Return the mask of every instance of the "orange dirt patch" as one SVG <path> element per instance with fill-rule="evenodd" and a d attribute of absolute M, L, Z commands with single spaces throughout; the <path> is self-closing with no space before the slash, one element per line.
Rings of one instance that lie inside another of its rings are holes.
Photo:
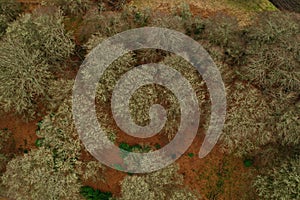
<path fill-rule="evenodd" d="M 13 135 L 13 139 L 16 146 L 15 153 L 23 153 L 24 150 L 29 150 L 35 148 L 35 142 L 37 138 L 36 133 L 35 134 L 37 127 L 37 123 L 40 119 L 26 123 L 21 119 L 17 117 L 11 115 L 7 115 L 5 116 L 1 116 L 0 119 L 0 129 L 5 129 L 5 128 L 9 129 L 12 133 Z"/>

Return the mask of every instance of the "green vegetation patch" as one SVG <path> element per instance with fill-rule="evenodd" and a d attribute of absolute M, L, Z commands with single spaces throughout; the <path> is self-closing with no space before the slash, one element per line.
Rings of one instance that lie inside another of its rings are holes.
<path fill-rule="evenodd" d="M 85 199 L 90 200 L 108 200 L 112 197 L 112 193 L 110 192 L 103 192 L 99 190 L 93 189 L 92 187 L 88 186 L 83 186 L 82 188 L 81 186 L 80 193 Z"/>

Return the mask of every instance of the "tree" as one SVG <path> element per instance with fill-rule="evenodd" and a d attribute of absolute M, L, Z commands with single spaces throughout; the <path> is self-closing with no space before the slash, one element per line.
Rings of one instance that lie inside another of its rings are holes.
<path fill-rule="evenodd" d="M 177 173 L 177 169 L 178 171 L 178 166 L 174 164 L 163 169 L 153 173 L 144 175 L 140 175 L 128 176 L 122 181 L 121 186 L 122 197 L 118 200 L 138 200 L 142 199 L 153 200 L 164 200 L 168 199 L 173 200 L 181 199 L 182 200 L 193 200 L 200 199 L 200 196 L 194 192 L 193 192 L 187 188 L 183 187 L 183 176 Z"/>
<path fill-rule="evenodd" d="M 18 115 L 20 115 L 26 119 L 34 119 L 38 109 L 38 104 L 42 104 L 42 100 L 47 99 L 48 95 L 49 82 L 54 80 L 53 72 L 61 69 L 60 64 L 73 52 L 74 46 L 69 33 L 64 29 L 63 18 L 60 12 L 53 14 L 41 14 L 36 12 L 32 14 L 25 14 L 17 20 L 9 25 L 7 32 L 0 44 L 0 105 L 7 112 L 13 112 Z"/>
<path fill-rule="evenodd" d="M 268 170 L 266 174 L 258 176 L 255 181 L 254 184 L 259 196 L 264 199 L 277 200 L 285 200 L 287 199 L 292 200 L 296 200 L 300 198 L 300 156 L 293 158 L 289 158 L 285 161 L 283 161 L 281 165 Z"/>
<path fill-rule="evenodd" d="M 84 199 L 80 194 L 80 189 L 82 186 L 82 180 L 90 180 L 97 181 L 102 180 L 102 174 L 100 170 L 101 166 L 98 162 L 94 161 L 84 162 L 79 159 L 82 149 L 80 141 L 77 137 L 77 133 L 74 126 L 71 109 L 71 99 L 69 96 L 62 104 L 56 112 L 56 113 L 47 115 L 40 124 L 37 134 L 42 141 L 40 147 L 32 150 L 27 154 L 15 158 L 8 163 L 6 171 L 0 179 L 4 188 L 3 195 L 17 200 L 45 199 Z"/>

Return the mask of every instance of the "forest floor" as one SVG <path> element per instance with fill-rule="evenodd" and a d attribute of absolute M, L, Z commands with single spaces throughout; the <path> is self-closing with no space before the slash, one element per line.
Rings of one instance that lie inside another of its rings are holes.
<path fill-rule="evenodd" d="M 252 190 L 249 187 L 253 177 L 256 175 L 255 167 L 245 167 L 242 159 L 237 158 L 223 153 L 218 145 L 204 159 L 199 159 L 197 155 L 203 140 L 204 133 L 202 130 L 201 134 L 198 134 L 193 143 L 185 154 L 181 158 L 176 161 L 180 167 L 180 172 L 184 177 L 184 181 L 185 185 L 198 192 L 206 199 L 228 199 L 232 200 L 237 199 L 249 199 Z M 266 1 L 250 1 L 227 0 L 187 0 L 186 2 L 190 7 L 193 14 L 207 17 L 221 13 L 232 15 L 237 17 L 241 25 L 245 25 L 250 22 L 251 16 L 255 14 L 252 12 L 266 9 L 271 10 L 276 9 Z M 26 123 L 19 118 L 11 115 L 0 116 L 0 129 L 8 128 L 13 133 L 15 145 L 15 153 L 19 155 L 31 149 L 35 148 L 35 142 L 37 138 L 36 134 L 37 124 L 40 119 Z M 116 195 L 120 195 L 120 182 L 127 174 L 107 167 L 105 175 L 105 182 L 94 183 L 92 182 L 86 182 L 85 184 L 104 191 L 109 191 Z M 155 10 L 159 9 L 168 12 L 172 12 L 174 8 L 183 2 L 179 0 L 132 0 L 128 6 L 134 6 L 138 8 L 150 8 Z M 129 144 L 135 144 L 135 140 L 129 141 L 127 137 L 120 135 L 117 141 L 125 141 Z M 152 141 L 147 141 L 150 143 L 165 143 L 164 138 L 157 137 Z M 33 0 L 19 0 L 22 2 L 28 3 L 31 10 L 35 5 Z M 83 160 L 92 160 L 93 158 L 89 155 L 83 155 Z"/>

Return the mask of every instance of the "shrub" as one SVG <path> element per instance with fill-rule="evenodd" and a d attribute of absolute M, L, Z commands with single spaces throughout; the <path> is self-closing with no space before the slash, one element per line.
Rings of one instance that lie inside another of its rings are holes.
<path fill-rule="evenodd" d="M 152 20 L 150 24 L 151 26 L 158 27 L 173 29 L 174 30 L 184 32 L 185 29 L 184 24 L 184 20 L 179 16 L 172 16 L 165 14 L 157 13 Z"/>
<path fill-rule="evenodd" d="M 0 99 L 1 105 L 5 112 L 12 111 L 19 115 L 21 115 L 27 119 L 33 119 L 35 116 L 37 108 L 36 101 L 39 96 L 45 96 L 48 82 L 51 78 L 51 74 L 48 70 L 49 66 L 42 58 L 40 51 L 32 52 L 29 51 L 24 43 L 19 42 L 16 47 L 16 41 L 7 40 L 1 44 L 0 61 L 1 59 L 0 66 L 1 85 L 0 89 L 1 93 Z"/>
<path fill-rule="evenodd" d="M 217 45 L 221 47 L 222 55 L 222 61 L 232 66 L 237 65 L 243 65 L 246 61 L 246 57 L 247 53 L 246 48 L 246 42 L 244 39 L 244 32 L 238 23 L 237 19 L 231 16 L 225 15 L 218 15 L 204 21 L 205 29 L 203 38 L 208 40 L 211 44 Z"/>
<path fill-rule="evenodd" d="M 69 35 L 64 29 L 61 13 L 59 12 L 53 15 L 26 14 L 9 26 L 7 30 L 7 33 L 0 46 L 0 73 L 1 85 L 0 90 L 1 94 L 0 99 L 0 103 L 6 112 L 12 111 L 26 119 L 30 119 L 34 118 L 40 101 L 46 97 L 49 84 L 54 78 L 51 71 L 59 69 L 57 66 L 68 57 L 73 50 L 74 46 Z"/>
<path fill-rule="evenodd" d="M 300 144 L 300 136 L 299 132 L 300 124 L 299 115 L 300 117 L 300 111 L 299 107 L 291 106 L 286 112 L 279 116 L 276 125 L 276 131 L 278 131 L 279 135 L 278 141 L 282 144 L 280 145 L 289 146 L 296 146 Z"/>
<path fill-rule="evenodd" d="M 79 177 L 74 173 L 76 172 L 71 172 L 67 169 L 63 170 L 64 169 L 57 170 L 54 160 L 53 156 L 53 152 L 49 149 L 41 148 L 37 150 L 33 150 L 27 154 L 22 157 L 18 157 L 9 162 L 7 166 L 7 170 L 2 178 L 3 183 L 7 189 L 6 194 L 9 198 L 13 198 L 17 200 L 22 199 L 26 200 L 33 199 L 81 199 L 79 192 L 80 186 Z"/>
<path fill-rule="evenodd" d="M 101 166 L 98 162 L 91 161 L 85 162 L 79 160 L 82 149 L 73 122 L 70 96 L 64 101 L 55 114 L 50 114 L 45 117 L 41 123 L 37 135 L 41 138 L 43 138 L 43 142 L 39 148 L 31 151 L 22 157 L 20 156 L 10 161 L 7 166 L 7 170 L 2 177 L 2 182 L 6 189 L 5 195 L 11 198 L 17 199 L 83 199 L 79 192 L 82 185 L 82 180 L 103 180 L 102 175 L 99 170 Z"/>
<path fill-rule="evenodd" d="M 299 83 L 300 75 L 298 69 L 300 63 L 299 56 L 300 49 L 299 46 L 299 36 L 300 30 L 298 20 L 299 22 L 299 17 L 289 14 L 275 12 L 273 13 L 264 13 L 260 15 L 255 23 L 249 27 L 245 36 L 248 41 L 249 45 L 248 49 L 249 53 L 249 62 L 244 66 L 239 69 L 239 72 L 250 81 L 261 88 L 263 90 L 275 96 L 278 92 L 283 92 L 287 93 L 299 91 Z"/>
<path fill-rule="evenodd" d="M 270 126 L 272 110 L 268 105 L 267 101 L 258 89 L 256 89 L 250 85 L 244 84 L 241 82 L 237 82 L 227 90 L 227 106 L 228 104 L 227 118 L 223 132 L 221 136 L 222 144 L 227 152 L 232 152 L 239 156 L 245 156 L 255 152 L 261 149 L 265 145 L 270 143 L 276 141 L 276 134 L 271 130 L 273 130 Z"/>
<path fill-rule="evenodd" d="M 9 22 L 11 22 L 16 19 L 16 18 L 21 11 L 21 7 L 19 2 L 15 0 L 0 0 L 0 37 L 4 34 Z"/>
<path fill-rule="evenodd" d="M 198 71 L 188 62 L 184 59 L 178 56 L 171 55 L 166 57 L 162 62 L 164 64 L 174 69 L 180 73 L 190 84 L 195 92 L 200 109 L 204 110 L 205 102 L 206 87 Z M 168 120 L 163 131 L 168 137 L 170 140 L 177 132 L 178 124 L 178 120 L 180 116 L 180 106 L 179 101 L 173 93 L 165 88 L 164 88 L 162 92 L 158 91 L 158 99 L 162 102 L 166 102 L 168 111 L 167 116 Z M 179 90 L 183 90 L 185 88 L 179 89 Z"/>
<path fill-rule="evenodd" d="M 7 16 L 10 21 L 15 19 L 21 11 L 21 5 L 18 1 L 14 0 L 0 0 L 0 14 L 3 15 Z"/>
<path fill-rule="evenodd" d="M 299 144 L 299 138 L 296 130 L 299 129 L 298 110 L 295 105 L 299 96 L 299 78 L 298 67 L 300 63 L 298 58 L 299 52 L 298 38 L 299 32 L 299 26 L 296 22 L 297 17 L 290 14 L 273 13 L 262 13 L 253 24 L 241 31 L 245 33 L 243 39 L 247 47 L 246 51 L 247 63 L 234 68 L 232 66 L 227 70 L 234 71 L 235 76 L 244 82 L 234 82 L 235 86 L 230 86 L 228 92 L 228 104 L 229 110 L 227 114 L 227 119 L 224 132 L 222 136 L 224 144 L 229 151 L 234 152 L 240 155 L 255 154 L 259 152 L 263 154 L 273 150 L 273 154 L 278 151 L 278 144 L 281 148 L 286 149 Z"/>
<path fill-rule="evenodd" d="M 87 52 L 88 53 L 90 52 L 96 47 L 103 41 L 107 38 L 104 36 L 99 32 L 96 33 L 94 33 L 83 46 L 84 48 Z"/>
<path fill-rule="evenodd" d="M 126 7 L 120 12 L 115 12 L 113 15 L 92 10 L 85 16 L 83 21 L 80 34 L 81 40 L 85 41 L 87 39 L 91 37 L 89 36 L 96 33 L 99 34 L 99 32 L 102 36 L 109 37 L 121 32 L 131 29 L 146 26 L 151 23 L 151 13 L 148 9 L 141 10 L 131 7 Z"/>
<path fill-rule="evenodd" d="M 26 14 L 16 21 L 10 25 L 7 31 L 7 38 L 15 42 L 22 42 L 30 52 L 31 51 L 36 52 L 40 52 L 44 60 L 50 64 L 57 64 L 69 57 L 69 55 L 74 51 L 74 45 L 72 41 L 70 33 L 65 30 L 63 22 L 64 19 L 61 12 L 53 10 L 54 14 L 41 14 L 37 12 L 31 14 Z"/>
<path fill-rule="evenodd" d="M 261 175 L 257 176 L 253 184 L 256 189 L 259 196 L 264 199 L 277 200 L 279 199 L 282 200 L 286 199 L 295 200 L 300 198 L 300 189 L 299 185 L 300 173 L 300 161 L 299 156 L 295 158 L 289 158 L 285 161 L 283 161 L 281 165 L 268 170 L 266 174 Z"/>
<path fill-rule="evenodd" d="M 144 175 L 139 175 L 127 176 L 121 183 L 121 191 L 122 195 L 120 200 L 132 200 L 147 199 L 151 200 L 180 199 L 186 200 L 187 199 L 191 200 L 200 199 L 199 195 L 191 191 L 183 186 L 183 177 L 177 173 L 178 167 L 175 165 L 171 165 L 159 171 Z"/>

